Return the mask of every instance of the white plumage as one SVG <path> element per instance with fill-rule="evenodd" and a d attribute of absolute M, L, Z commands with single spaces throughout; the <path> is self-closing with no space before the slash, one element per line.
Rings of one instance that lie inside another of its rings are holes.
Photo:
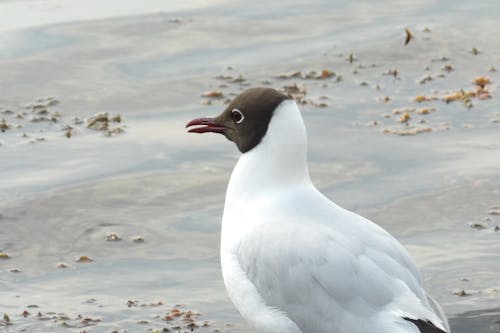
<path fill-rule="evenodd" d="M 256 147 L 242 155 L 234 169 L 228 186 L 222 224 L 221 253 L 222 272 L 229 296 L 244 318 L 254 325 L 260 333 L 420 333 L 419 328 L 406 318 L 431 322 L 437 328 L 449 332 L 447 320 L 440 308 L 425 292 L 415 265 L 404 247 L 381 227 L 358 215 L 336 205 L 320 193 L 311 182 L 307 166 L 307 141 L 305 128 L 299 109 L 293 100 L 285 100 L 275 110 L 264 137 Z"/>

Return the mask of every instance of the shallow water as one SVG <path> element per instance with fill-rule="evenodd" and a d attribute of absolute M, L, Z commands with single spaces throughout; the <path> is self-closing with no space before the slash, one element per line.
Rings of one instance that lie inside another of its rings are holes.
<path fill-rule="evenodd" d="M 269 84 L 277 88 L 296 83 L 307 86 L 307 95 L 313 102 L 326 101 L 327 107 L 301 106 L 308 130 L 310 170 L 316 186 L 339 204 L 369 217 L 391 232 L 410 250 L 422 272 L 427 288 L 449 314 L 454 332 L 498 332 L 499 235 L 500 217 L 492 213 L 500 203 L 500 110 L 497 93 L 499 73 L 489 71 L 491 65 L 500 69 L 500 42 L 491 37 L 500 34 L 498 3 L 390 1 L 366 2 L 288 2 L 286 7 L 264 1 L 251 9 L 238 2 L 184 2 L 181 8 L 167 2 L 151 1 L 138 8 L 135 1 L 110 2 L 98 15 L 89 3 L 10 1 L 0 3 L 0 71 L 0 110 L 24 111 L 24 105 L 39 97 L 53 96 L 62 102 L 49 110 L 63 114 L 57 123 L 34 123 L 1 114 L 9 123 L 23 125 L 0 134 L 0 249 L 12 257 L 0 262 L 0 312 L 8 313 L 13 324 L 1 328 L 7 331 L 81 331 L 78 314 L 102 319 L 87 332 L 138 331 L 177 325 L 161 319 L 176 303 L 203 314 L 198 321 L 209 320 L 210 328 L 231 332 L 251 332 L 227 299 L 220 276 L 218 257 L 219 226 L 227 180 L 238 155 L 235 148 L 222 137 L 185 134 L 184 123 L 196 116 L 218 113 L 225 105 L 218 99 L 207 107 L 199 96 L 204 90 L 221 89 L 228 98 L 248 85 Z M 125 133 L 110 137 L 74 124 L 74 135 L 68 140 L 61 128 L 75 117 L 85 118 L 103 111 L 122 115 Z M 489 76 L 491 99 L 473 99 L 474 108 L 468 109 L 459 101 L 447 104 L 439 100 L 421 104 L 411 101 L 416 95 L 443 95 L 459 89 L 473 89 L 472 78 Z M 436 111 L 428 115 L 411 114 L 411 125 L 431 127 L 432 131 L 408 137 L 382 133 L 383 129 L 405 130 L 392 111 L 400 107 L 434 107 Z M 283 73 L 326 69 L 342 75 L 342 80 L 277 79 Z M 245 77 L 245 83 L 227 83 L 214 77 L 220 74 Z M 408 26 L 416 37 L 404 46 L 404 28 Z M 147 304 L 163 301 L 163 306 L 127 306 L 129 300 Z M 105 236 L 114 232 L 123 240 L 106 242 Z M 82 254 L 93 258 L 92 263 L 75 263 Z M 448 74 L 441 69 L 447 63 L 455 69 Z M 417 83 L 428 74 L 433 79 L 425 84 Z M 397 68 L 397 77 L 382 74 Z M 26 308 L 32 314 L 24 319 L 21 314 Z M 57 267 L 58 262 L 70 266 L 64 270 Z M 70 319 L 62 319 L 56 314 L 65 313 Z M 469 227 L 480 222 L 482 230 Z M 28 7 L 31 19 L 23 19 Z M 43 315 L 42 320 L 34 316 L 39 310 Z M 145 242 L 132 241 L 140 235 Z M 387 104 L 380 100 L 389 95 Z M 352 52 L 353 62 L 346 60 Z"/>

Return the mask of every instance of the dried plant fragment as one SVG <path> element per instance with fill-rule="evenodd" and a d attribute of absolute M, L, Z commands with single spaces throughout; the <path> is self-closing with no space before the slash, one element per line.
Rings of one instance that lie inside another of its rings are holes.
<path fill-rule="evenodd" d="M 223 98 L 224 96 L 222 92 L 218 90 L 214 90 L 210 91 L 202 92 L 201 97 L 212 98 Z"/>
<path fill-rule="evenodd" d="M 132 238 L 133 242 L 138 243 L 142 243 L 146 240 L 141 236 L 136 236 Z"/>
<path fill-rule="evenodd" d="M 299 87 L 296 83 L 291 84 L 293 85 L 282 86 L 282 91 L 288 94 L 306 94 L 306 90 L 304 86 Z"/>
<path fill-rule="evenodd" d="M 11 127 L 6 121 L 7 120 L 3 119 L 2 120 L 0 123 L 0 130 L 1 132 L 5 132 L 7 130 Z"/>
<path fill-rule="evenodd" d="M 102 130 L 104 128 L 102 127 L 107 127 L 107 123 L 109 122 L 108 112 L 101 112 L 103 113 L 98 113 L 94 115 L 87 120 L 87 128 Z"/>
<path fill-rule="evenodd" d="M 491 96 L 488 90 L 484 89 L 483 89 L 479 87 L 476 92 L 476 98 L 480 100 L 483 100 L 491 98 Z"/>
<path fill-rule="evenodd" d="M 443 100 L 447 103 L 454 102 L 452 101 L 460 100 L 464 101 L 465 104 L 468 105 L 470 101 L 470 98 L 475 96 L 477 94 L 476 93 L 472 91 L 468 91 L 460 90 L 459 91 L 453 92 L 451 94 L 443 96 Z"/>
<path fill-rule="evenodd" d="M 413 36 L 409 30 L 408 28 L 405 28 L 406 37 L 405 40 L 405 47 L 408 44 L 413 37 Z"/>
<path fill-rule="evenodd" d="M 191 323 L 186 324 L 186 328 L 190 329 L 192 331 L 197 328 L 198 328 L 198 325 L 195 323 L 193 322 L 189 322 Z"/>
<path fill-rule="evenodd" d="M 383 75 L 392 76 L 395 78 L 397 78 L 399 74 L 398 70 L 396 69 L 389 69 L 389 70 L 383 73 Z"/>
<path fill-rule="evenodd" d="M 434 96 L 431 96 L 419 95 L 413 98 L 414 101 L 420 103 L 422 102 L 435 100 L 438 99 Z"/>
<path fill-rule="evenodd" d="M 382 131 L 383 134 L 392 134 L 402 136 L 411 136 L 416 135 L 422 133 L 430 132 L 433 130 L 429 127 L 412 127 L 414 128 L 396 129 L 389 129 L 387 128 Z"/>
<path fill-rule="evenodd" d="M 305 74 L 304 78 L 307 79 L 313 79 L 317 77 L 318 75 L 318 73 L 317 72 L 313 70 L 314 71 L 309 71 L 309 72 Z"/>
<path fill-rule="evenodd" d="M 118 236 L 119 235 L 115 233 L 111 233 L 109 234 L 105 237 L 106 241 L 119 241 L 122 239 Z"/>
<path fill-rule="evenodd" d="M 247 81 L 246 80 L 241 73 L 238 77 L 232 80 L 231 81 L 231 82 L 235 83 L 239 83 Z"/>
<path fill-rule="evenodd" d="M 215 76 L 215 78 L 220 80 L 224 80 L 229 81 L 227 80 L 232 80 L 234 79 L 233 76 L 229 75 L 221 75 L 223 74 Z"/>
<path fill-rule="evenodd" d="M 469 296 L 471 295 L 464 290 L 460 290 L 458 291 L 453 292 L 453 294 L 461 297 Z"/>
<path fill-rule="evenodd" d="M 88 317 L 86 317 L 82 319 L 79 322 L 85 326 L 92 326 L 96 325 L 102 320 L 100 319 L 95 319 Z"/>
<path fill-rule="evenodd" d="M 485 229 L 486 227 L 485 225 L 481 223 L 476 222 L 474 223 L 470 223 L 469 226 L 474 229 Z"/>
<path fill-rule="evenodd" d="M 409 113 L 410 112 L 405 112 L 399 119 L 398 121 L 402 123 L 405 123 L 409 121 L 411 117 Z"/>
<path fill-rule="evenodd" d="M 489 78 L 482 76 L 478 76 L 480 77 L 476 77 L 473 81 L 473 83 L 477 86 L 482 87 L 480 88 L 485 88 L 485 86 L 492 82 L 489 79 Z"/>
<path fill-rule="evenodd" d="M 321 79 L 330 78 L 336 75 L 332 72 L 326 69 L 324 69 L 320 72 L 322 73 L 316 78 Z"/>
<path fill-rule="evenodd" d="M 406 112 L 407 113 L 411 113 L 415 111 L 415 109 L 413 108 L 406 107 L 404 108 L 397 108 L 392 110 L 392 114 L 396 115 L 400 115 Z"/>
<path fill-rule="evenodd" d="M 80 256 L 76 261 L 76 262 L 83 263 L 89 263 L 93 261 L 94 260 L 89 257 L 84 255 L 82 256 Z"/>
<path fill-rule="evenodd" d="M 416 111 L 418 114 L 425 115 L 430 114 L 428 113 L 433 112 L 436 110 L 433 108 L 421 108 Z"/>
<path fill-rule="evenodd" d="M 423 77 L 419 80 L 419 84 L 424 84 L 433 80 L 432 76 L 428 75 L 427 75 Z"/>
<path fill-rule="evenodd" d="M 454 72 L 454 67 L 453 69 L 452 65 L 446 64 L 448 65 L 445 65 L 440 69 L 448 73 L 452 72 L 453 70 Z"/>
<path fill-rule="evenodd" d="M 302 75 L 301 71 L 296 71 L 289 74 L 283 74 L 276 76 L 281 79 L 297 78 L 301 78 L 302 76 Z"/>
<path fill-rule="evenodd" d="M 104 136 L 111 136 L 122 133 L 125 131 L 122 127 L 118 126 L 117 127 L 111 128 L 107 130 L 104 134 L 106 135 Z"/>
<path fill-rule="evenodd" d="M 445 62 L 450 61 L 450 58 L 446 57 L 447 56 L 443 56 L 439 58 L 435 58 L 430 61 L 434 62 Z"/>
<path fill-rule="evenodd" d="M 380 100 L 385 103 L 387 103 L 392 99 L 388 96 L 385 96 L 380 99 Z"/>
<path fill-rule="evenodd" d="M 127 305 L 130 309 L 130 307 L 135 307 L 139 305 L 139 301 L 135 300 L 136 301 L 130 300 L 127 301 Z"/>

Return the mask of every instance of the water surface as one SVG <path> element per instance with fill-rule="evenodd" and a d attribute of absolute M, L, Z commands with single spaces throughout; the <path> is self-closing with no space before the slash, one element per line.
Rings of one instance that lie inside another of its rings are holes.
<path fill-rule="evenodd" d="M 427 290 L 436 297 L 449 315 L 454 332 L 498 332 L 499 249 L 499 216 L 492 213 L 500 203 L 500 107 L 497 95 L 499 76 L 491 67 L 500 68 L 500 43 L 491 37 L 500 34 L 500 6 L 494 2 L 439 1 L 311 2 L 290 1 L 284 6 L 263 1 L 250 8 L 243 3 L 191 1 L 180 4 L 172 2 L 106 2 L 105 6 L 84 2 L 48 1 L 5 1 L 0 4 L 0 71 L 0 110 L 23 111 L 24 105 L 40 97 L 53 96 L 62 102 L 49 109 L 62 115 L 58 123 L 34 123 L 1 113 L 8 122 L 25 126 L 0 133 L 0 249 L 12 257 L 0 262 L 0 312 L 8 313 L 13 324 L 2 328 L 9 332 L 81 331 L 79 315 L 102 319 L 88 332 L 141 331 L 177 325 L 161 319 L 173 306 L 201 312 L 200 322 L 207 319 L 211 327 L 230 332 L 251 332 L 226 297 L 219 271 L 218 243 L 225 188 L 238 154 L 234 146 L 222 137 L 185 134 L 184 124 L 194 117 L 218 113 L 225 107 L 221 99 L 207 106 L 200 93 L 219 88 L 229 98 L 250 85 L 268 85 L 278 88 L 295 83 L 306 86 L 307 98 L 316 103 L 325 102 L 327 107 L 301 106 L 308 131 L 310 169 L 314 183 L 332 200 L 374 220 L 395 235 L 410 250 L 423 274 Z M 110 137 L 74 124 L 74 135 L 68 140 L 62 127 L 76 117 L 85 119 L 98 112 L 122 115 L 126 133 Z M 473 99 L 470 110 L 460 100 L 447 104 L 440 100 L 419 104 L 412 100 L 416 95 L 444 95 L 461 89 L 474 90 L 473 78 L 487 75 L 491 99 Z M 432 131 L 408 137 L 382 132 L 405 129 L 395 108 L 436 108 L 428 115 L 411 114 L 410 126 L 428 126 Z M 329 80 L 278 79 L 279 74 L 327 69 L 338 75 Z M 246 78 L 243 83 L 230 83 L 214 78 L 220 74 Z M 404 27 L 411 29 L 415 38 L 404 47 Z M 123 240 L 114 242 L 104 240 L 111 233 L 117 233 Z M 90 263 L 75 263 L 83 254 L 95 260 Z M 432 80 L 422 85 L 418 82 L 430 74 Z M 397 68 L 397 77 L 383 74 Z M 442 71 L 445 64 L 454 67 L 452 72 Z M 20 314 L 26 309 L 32 314 L 25 318 Z M 69 268 L 59 269 L 58 263 L 65 263 Z M 140 235 L 145 242 L 132 241 Z M 469 227 L 476 222 L 482 229 Z"/>

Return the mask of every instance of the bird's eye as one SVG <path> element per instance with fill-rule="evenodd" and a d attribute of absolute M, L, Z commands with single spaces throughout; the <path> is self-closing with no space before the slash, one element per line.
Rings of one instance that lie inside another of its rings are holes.
<path fill-rule="evenodd" d="M 237 109 L 233 109 L 231 113 L 232 118 L 234 122 L 238 124 L 242 123 L 245 117 L 241 111 Z"/>

